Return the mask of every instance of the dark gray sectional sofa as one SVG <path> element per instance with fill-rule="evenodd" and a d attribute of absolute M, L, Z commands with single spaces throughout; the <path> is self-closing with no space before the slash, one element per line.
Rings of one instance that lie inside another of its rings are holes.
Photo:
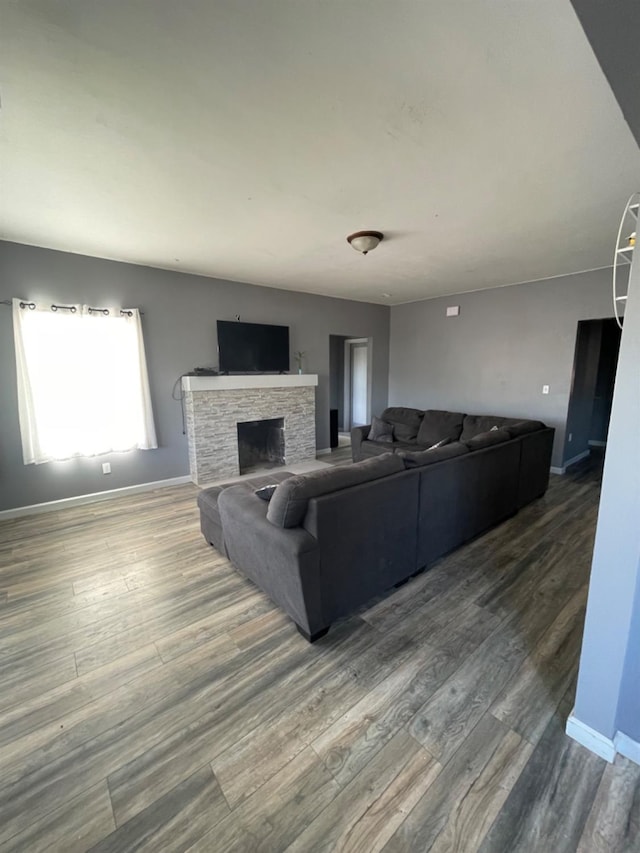
<path fill-rule="evenodd" d="M 201 491 L 198 499 L 203 536 L 271 597 L 294 621 L 303 636 L 312 641 L 325 634 L 331 624 L 378 595 L 397 586 L 445 554 L 517 512 L 523 506 L 546 492 L 554 431 L 535 421 L 461 416 L 459 437 L 438 448 L 427 450 L 400 428 L 401 439 L 380 447 L 369 441 L 367 428 L 358 428 L 354 448 L 355 465 L 329 468 L 302 475 L 281 472 Z M 457 430 L 459 422 L 440 413 L 422 428 L 422 436 L 438 436 L 444 423 Z M 269 504 L 255 495 L 256 488 L 267 483 L 280 483 Z M 417 439 L 427 411 L 407 423 L 413 410 L 402 409 L 403 426 L 413 428 L 418 420 Z M 382 417 L 396 414 L 399 409 L 387 409 Z"/>
<path fill-rule="evenodd" d="M 520 475 L 518 479 L 517 509 L 545 493 L 548 484 L 552 448 L 555 430 L 536 420 L 487 415 L 472 415 L 439 410 L 421 410 L 405 407 L 388 407 L 382 414 L 380 420 L 387 422 L 393 427 L 392 441 L 377 441 L 369 439 L 371 425 L 355 427 L 351 430 L 352 457 L 355 462 L 388 452 L 410 454 L 426 450 L 436 443 L 446 440 L 451 444 L 463 443 L 473 450 L 506 440 L 505 430 L 511 439 L 520 439 Z"/>

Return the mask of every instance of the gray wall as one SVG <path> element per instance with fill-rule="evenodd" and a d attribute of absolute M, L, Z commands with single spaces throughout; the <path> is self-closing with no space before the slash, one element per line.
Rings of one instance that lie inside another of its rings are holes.
<path fill-rule="evenodd" d="M 611 317 L 611 271 L 606 269 L 513 286 L 457 295 L 391 307 L 391 346 L 389 396 L 390 404 L 455 410 L 471 413 L 501 414 L 541 419 L 557 429 L 552 465 L 560 467 L 562 460 L 578 320 Z M 445 317 L 446 305 L 460 305 L 460 317 Z M 550 394 L 546 396 L 541 393 L 543 384 L 550 384 Z"/>
<path fill-rule="evenodd" d="M 24 467 L 19 434 L 11 309 L 0 305 L 0 510 L 137 484 L 156 481 L 188 474 L 187 445 L 182 430 L 180 405 L 170 397 L 177 377 L 196 366 L 216 364 L 216 319 L 232 319 L 238 313 L 243 320 L 290 325 L 292 351 L 305 350 L 304 372 L 319 374 L 317 397 L 317 448 L 329 447 L 329 334 L 373 336 L 373 405 L 378 412 L 387 405 L 389 326 L 389 307 L 235 283 L 20 245 L 0 241 L 0 300 L 18 296 L 31 300 L 100 304 L 107 302 L 140 307 L 144 311 L 143 324 L 159 449 Z M 110 460 L 113 474 L 106 476 L 101 473 L 101 462 Z"/>
<path fill-rule="evenodd" d="M 640 384 L 637 377 L 640 360 L 640 262 L 636 253 L 620 349 L 608 441 L 575 708 L 575 717 L 609 738 L 619 729 L 640 743 L 640 524 L 640 444 L 637 439 L 640 420 Z M 640 143 L 640 64 L 637 57 L 637 47 L 640 42 L 640 4 L 635 0 L 617 0 L 613 4 L 599 0 L 571 0 L 635 137 Z"/>
<path fill-rule="evenodd" d="M 620 348 L 604 471 L 574 714 L 577 719 L 610 739 L 622 725 L 633 725 L 633 730 L 626 733 L 640 740 L 640 721 L 636 713 L 640 703 L 640 681 L 633 679 L 640 663 L 640 600 L 637 593 L 640 559 L 640 443 L 637 438 L 640 421 L 640 263 L 636 260 L 633 269 Z"/>
<path fill-rule="evenodd" d="M 640 564 L 637 570 L 637 578 L 636 589 L 630 625 L 618 707 L 616 729 L 626 734 L 640 744 Z"/>

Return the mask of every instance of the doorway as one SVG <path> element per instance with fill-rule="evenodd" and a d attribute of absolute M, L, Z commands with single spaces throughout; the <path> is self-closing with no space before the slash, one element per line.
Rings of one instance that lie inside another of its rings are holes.
<path fill-rule="evenodd" d="M 368 424 L 371 420 L 371 338 L 351 338 L 345 340 L 345 391 L 344 414 L 345 429 L 349 431 L 352 427 Z"/>
<path fill-rule="evenodd" d="M 345 398 L 345 342 L 349 337 L 338 335 L 329 335 L 329 397 L 330 419 L 330 444 L 332 448 L 338 447 L 340 433 L 346 434 L 344 402 Z"/>
<path fill-rule="evenodd" d="M 350 401 L 351 421 L 350 426 L 358 426 L 367 424 L 367 342 L 350 342 L 350 362 L 351 378 Z"/>
<path fill-rule="evenodd" d="M 621 332 L 614 318 L 579 321 L 577 331 L 572 384 L 568 410 L 564 452 L 564 464 L 571 464 L 589 454 L 590 448 L 606 446 L 620 344 Z"/>
<path fill-rule="evenodd" d="M 371 387 L 372 383 L 371 366 L 372 338 L 338 335 L 329 335 L 329 391 L 331 448 L 350 444 L 349 432 L 352 426 L 370 423 L 371 415 Z"/>

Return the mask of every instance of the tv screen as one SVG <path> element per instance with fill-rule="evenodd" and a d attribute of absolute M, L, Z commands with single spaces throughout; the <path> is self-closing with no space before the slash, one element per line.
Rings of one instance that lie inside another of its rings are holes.
<path fill-rule="evenodd" d="M 217 320 L 219 368 L 220 372 L 276 372 L 289 370 L 289 328 L 285 326 L 226 321 Z"/>

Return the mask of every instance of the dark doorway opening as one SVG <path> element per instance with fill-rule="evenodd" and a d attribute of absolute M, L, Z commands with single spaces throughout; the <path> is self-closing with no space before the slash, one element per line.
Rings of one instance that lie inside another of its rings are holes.
<path fill-rule="evenodd" d="M 565 439 L 564 460 L 570 462 L 587 454 L 591 447 L 606 447 L 619 351 L 621 332 L 614 318 L 607 319 L 579 321 L 577 330 L 572 387 L 570 396 Z"/>

